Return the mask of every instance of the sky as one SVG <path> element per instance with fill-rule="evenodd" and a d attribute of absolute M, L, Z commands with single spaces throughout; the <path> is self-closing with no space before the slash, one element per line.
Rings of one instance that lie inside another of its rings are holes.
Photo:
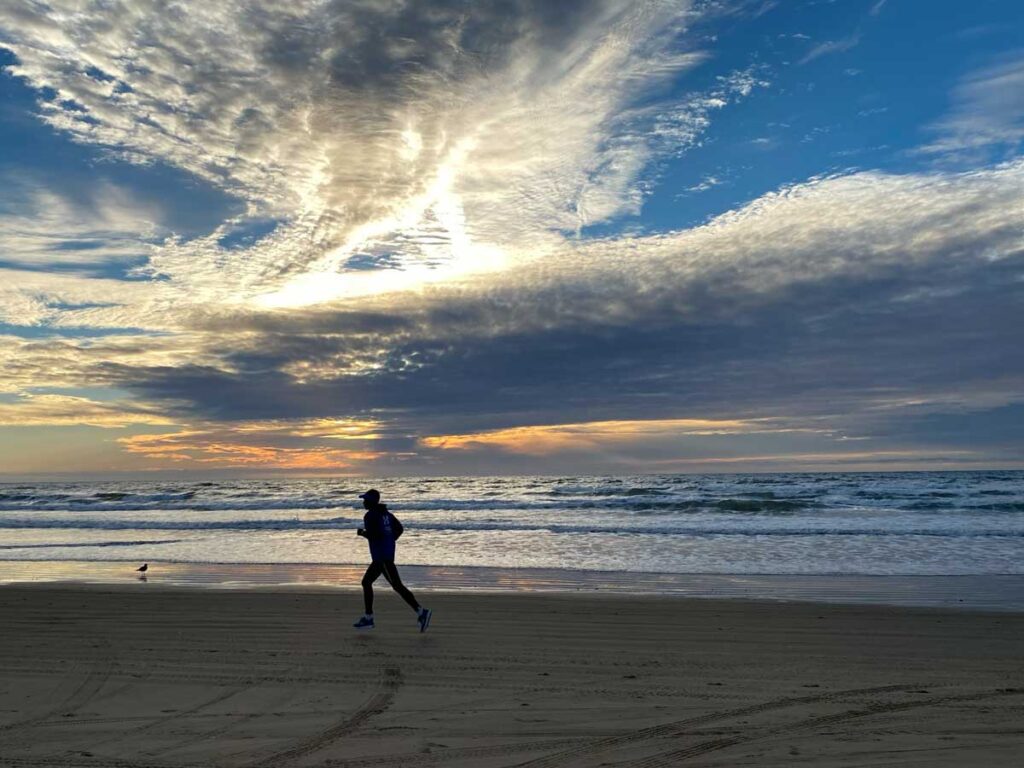
<path fill-rule="evenodd" d="M 141 476 L 149 473 L 407 475 L 926 470 L 1024 467 L 1024 5 L 1014 0 L 656 0 L 434 0 L 33 0 L 0 7 L 0 476 Z"/>

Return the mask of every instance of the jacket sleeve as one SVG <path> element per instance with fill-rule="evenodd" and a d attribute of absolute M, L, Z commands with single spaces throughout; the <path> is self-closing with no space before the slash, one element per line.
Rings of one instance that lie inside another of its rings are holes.
<path fill-rule="evenodd" d="M 391 520 L 392 535 L 394 540 L 397 541 L 404 531 L 404 527 L 398 518 L 394 514 L 390 514 Z"/>
<path fill-rule="evenodd" d="M 370 509 L 364 516 L 363 520 L 367 539 L 372 542 L 378 541 L 383 538 L 383 533 L 380 524 L 380 516 Z"/>

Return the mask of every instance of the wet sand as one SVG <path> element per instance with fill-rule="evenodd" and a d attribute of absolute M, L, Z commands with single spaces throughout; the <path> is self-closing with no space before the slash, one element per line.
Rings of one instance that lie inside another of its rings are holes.
<path fill-rule="evenodd" d="M 655 595 L 682 598 L 739 598 L 756 601 L 796 601 L 985 610 L 1024 613 L 1024 575 L 997 574 L 957 575 L 755 574 L 667 573 L 401 564 L 402 578 L 411 585 L 426 585 L 443 592 L 566 594 L 598 596 L 631 595 Z M 126 589 L 183 588 L 244 590 L 297 589 L 308 591 L 357 589 L 367 564 L 225 563 L 153 562 L 145 584 L 138 583 L 135 568 L 139 562 L 109 561 L 0 560 L 0 585 L 87 585 Z"/>
<path fill-rule="evenodd" d="M 349 625 L 362 612 L 358 593 L 36 587 L 0 587 L 0 766 L 570 766 L 1019 765 L 1024 743 L 1024 614 L 860 606 L 616 596 L 420 594 L 437 613 L 430 631 L 419 635 L 412 612 L 391 593 L 379 594 L 376 630 L 359 635 Z"/>

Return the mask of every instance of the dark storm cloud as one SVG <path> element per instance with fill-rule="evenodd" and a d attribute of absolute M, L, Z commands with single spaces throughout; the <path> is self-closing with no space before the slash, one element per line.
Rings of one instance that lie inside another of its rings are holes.
<path fill-rule="evenodd" d="M 912 408 L 908 409 L 903 418 L 893 423 L 877 424 L 875 431 L 879 436 L 895 440 L 916 440 L 955 447 L 970 448 L 978 445 L 979 435 L 983 435 L 987 446 L 1005 451 L 1007 455 L 1020 455 L 1024 450 L 1024 401 L 985 409 L 943 413 L 929 412 L 921 413 Z"/>
<path fill-rule="evenodd" d="M 196 413 L 209 417 L 243 419 L 358 414 L 379 410 L 403 412 L 405 420 L 424 421 L 453 431 L 510 425 L 532 416 L 530 423 L 675 416 L 749 416 L 772 411 L 826 414 L 847 408 L 846 400 L 889 401 L 963 387 L 965 396 L 1003 381 L 1019 382 L 1024 375 L 1024 361 L 1016 353 L 1024 287 L 1016 277 L 1024 266 L 1024 258 L 1018 257 L 970 276 L 957 269 L 931 267 L 923 277 L 911 272 L 884 280 L 819 283 L 720 322 L 653 316 L 642 328 L 580 323 L 573 327 L 482 337 L 469 336 L 461 323 L 424 325 L 414 338 L 359 342 L 344 336 L 262 335 L 257 349 L 222 352 L 232 371 L 171 369 L 127 372 L 142 395 L 189 402 Z M 304 383 L 280 372 L 289 365 L 354 357 L 388 343 L 375 371 Z M 925 284 L 934 295 L 905 296 Z M 941 295 L 948 286 L 957 286 L 955 296 Z M 965 277 L 976 285 L 962 289 Z"/>

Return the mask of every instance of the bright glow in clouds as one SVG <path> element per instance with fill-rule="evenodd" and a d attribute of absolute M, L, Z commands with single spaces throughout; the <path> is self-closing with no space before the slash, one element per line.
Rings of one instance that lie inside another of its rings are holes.
<path fill-rule="evenodd" d="M 111 147 L 124 158 L 174 164 L 247 199 L 251 215 L 282 219 L 276 235 L 241 253 L 215 245 L 223 233 L 151 254 L 149 273 L 172 278 L 179 302 L 250 301 L 269 307 L 299 306 L 445 280 L 473 271 L 490 271 L 515 258 L 533 257 L 553 233 L 600 221 L 639 204 L 634 184 L 655 145 L 637 129 L 657 115 L 630 107 L 648 89 L 698 63 L 699 57 L 670 51 L 688 4 L 610 2 L 523 11 L 515 26 L 506 26 L 502 8 L 473 4 L 479 29 L 465 26 L 464 10 L 381 2 L 349 6 L 311 2 L 186 4 L 169 16 L 162 3 L 135 2 L 116 10 L 107 3 L 59 3 L 0 16 L 19 63 L 9 71 L 57 95 L 45 101 L 44 120 L 81 141 Z M 352 260 L 390 267 L 385 276 L 361 274 L 345 267 Z M 669 125 L 690 119 L 686 114 L 660 118 Z M 555 22 L 560 30 L 553 39 L 544 25 Z M 215 285 L 230 275 L 230 289 Z"/>
<path fill-rule="evenodd" d="M 469 450 L 480 447 L 494 447 L 514 453 L 544 455 L 569 450 L 585 450 L 613 446 L 617 444 L 629 445 L 646 440 L 684 436 L 701 436 L 793 431 L 785 428 L 771 429 L 765 421 L 675 419 L 655 421 L 611 421 L 571 424 L 517 427 L 470 434 L 425 437 L 422 441 L 428 447 L 449 450 Z"/>
<path fill-rule="evenodd" d="M 226 440 L 211 439 L 211 434 L 204 432 L 184 432 L 169 436 L 161 435 L 140 435 L 120 440 L 126 450 L 156 461 L 155 468 L 179 465 L 192 469 L 205 468 L 234 469 L 253 467 L 282 470 L 326 470 L 341 472 L 352 469 L 357 461 L 370 461 L 380 457 L 380 453 L 341 450 L 330 448 L 289 448 L 276 446 L 244 444 L 236 439 Z"/>
<path fill-rule="evenodd" d="M 226 428 L 213 424 L 166 434 L 140 434 L 118 439 L 125 451 L 153 461 L 155 467 L 175 466 L 181 468 L 219 468 L 223 469 L 255 467 L 288 470 L 325 470 L 346 472 L 382 456 L 381 452 L 358 448 L 341 448 L 329 443 L 334 441 L 357 442 L 378 440 L 381 436 L 373 431 L 376 425 L 372 422 L 315 419 L 295 422 L 268 421 L 235 423 Z M 297 439 L 315 444 L 290 445 Z"/>

